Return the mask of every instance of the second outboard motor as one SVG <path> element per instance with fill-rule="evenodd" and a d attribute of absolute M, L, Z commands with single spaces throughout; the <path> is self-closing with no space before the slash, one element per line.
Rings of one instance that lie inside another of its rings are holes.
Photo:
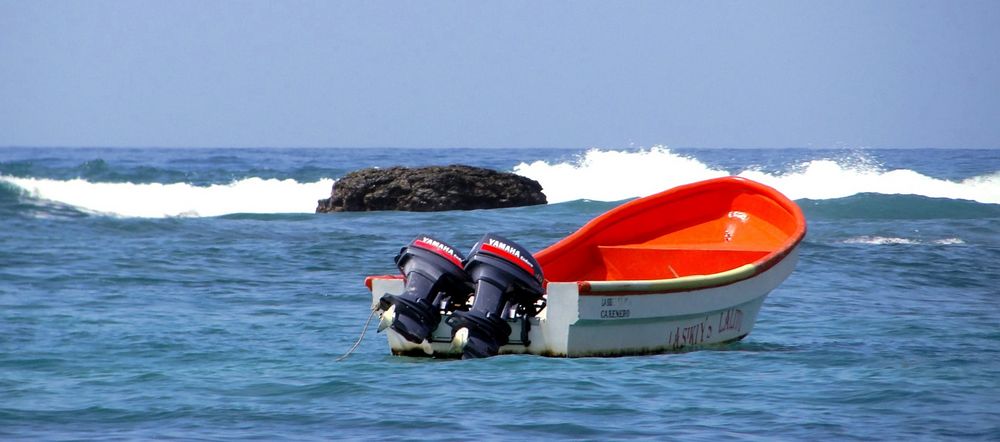
<path fill-rule="evenodd" d="M 498 235 L 488 233 L 475 245 L 465 263 L 465 269 L 475 284 L 475 293 L 472 307 L 467 311 L 455 311 L 449 322 L 452 327 L 453 347 L 462 349 L 463 359 L 492 356 L 497 354 L 500 347 L 507 344 L 511 329 L 507 321 L 513 315 L 523 316 L 525 321 L 539 312 L 538 303 L 542 302 L 543 290 L 543 277 L 540 264 L 523 247 Z M 521 334 L 525 339 L 527 331 Z"/>
<path fill-rule="evenodd" d="M 450 245 L 427 235 L 420 235 L 407 246 L 402 248 L 394 260 L 405 277 L 405 291 L 399 295 L 385 295 L 380 300 L 380 306 L 383 312 L 379 327 L 379 331 L 389 327 L 407 340 L 424 348 L 426 353 L 430 350 L 429 339 L 441 320 L 440 310 L 449 309 L 456 305 L 464 305 L 472 291 L 472 284 L 463 268 L 463 257 Z"/>

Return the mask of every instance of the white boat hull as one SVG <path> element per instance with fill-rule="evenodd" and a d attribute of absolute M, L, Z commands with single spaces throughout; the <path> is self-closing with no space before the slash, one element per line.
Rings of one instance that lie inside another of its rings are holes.
<path fill-rule="evenodd" d="M 737 341 L 750 333 L 766 296 L 790 275 L 798 260 L 797 245 L 782 259 L 769 268 L 749 278 L 719 286 L 682 291 L 655 293 L 582 291 L 579 283 L 548 283 L 547 288 L 547 306 L 536 318 L 530 318 L 529 345 L 525 345 L 521 338 L 522 325 L 520 320 L 510 322 L 512 333 L 508 344 L 500 348 L 500 354 L 523 353 L 557 357 L 620 356 L 682 351 L 709 345 Z M 392 354 L 431 355 L 438 357 L 459 357 L 461 353 L 452 349 L 452 329 L 443 319 L 429 343 L 417 345 L 403 339 L 390 329 L 385 329 Z M 381 297 L 386 294 L 400 295 L 405 287 L 401 278 L 372 278 L 372 309 L 377 308 Z"/>

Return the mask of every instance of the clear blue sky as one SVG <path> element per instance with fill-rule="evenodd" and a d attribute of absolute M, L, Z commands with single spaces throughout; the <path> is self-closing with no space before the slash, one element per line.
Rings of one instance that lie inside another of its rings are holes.
<path fill-rule="evenodd" d="M 1000 1 L 771 1 L 759 2 L 585 1 L 501 2 L 453 1 L 364 2 L 306 1 L 217 2 L 193 1 L 0 1 L 0 146 L 178 146 L 621 147 L 663 144 L 680 147 L 1000 147 Z"/>

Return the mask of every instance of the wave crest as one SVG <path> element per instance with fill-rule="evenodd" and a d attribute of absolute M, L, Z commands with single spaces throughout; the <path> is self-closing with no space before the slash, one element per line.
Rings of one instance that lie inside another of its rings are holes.
<path fill-rule="evenodd" d="M 61 180 L 9 177 L 0 177 L 0 181 L 5 181 L 23 189 L 22 197 L 56 202 L 76 207 L 87 212 L 124 217 L 146 217 L 151 218 L 189 216 L 217 216 L 236 213 L 314 213 L 316 201 L 324 195 L 329 195 L 334 179 L 323 179 L 310 183 L 300 183 L 291 179 L 274 179 L 248 178 L 235 181 L 231 183 L 200 186 L 184 183 L 163 184 L 159 183 L 138 184 L 132 183 L 91 182 L 81 179 Z"/>
<path fill-rule="evenodd" d="M 679 155 L 664 147 L 655 147 L 650 149 L 632 152 L 590 149 L 574 161 L 553 164 L 543 161 L 521 163 L 514 167 L 514 173 L 539 181 L 550 204 L 584 199 L 603 201 L 615 201 L 652 194 L 671 187 L 705 179 L 730 175 L 726 171 L 713 169 L 696 159 Z"/>
<path fill-rule="evenodd" d="M 728 171 L 715 169 L 696 159 L 676 153 L 664 146 L 638 151 L 612 151 L 591 149 L 573 161 L 556 163 L 541 161 L 519 164 L 513 169 L 515 173 L 534 179 L 540 183 L 550 203 L 555 203 L 583 199 L 613 201 L 649 195 L 671 187 L 696 181 L 730 175 Z M 956 182 L 927 176 L 908 169 L 885 170 L 869 161 L 816 159 L 793 165 L 782 172 L 766 172 L 758 168 L 749 167 L 736 174 L 771 186 L 795 200 L 804 199 L 821 200 L 842 198 L 863 193 L 896 194 L 909 194 L 937 198 L 961 199 L 1000 205 L 1000 172 L 971 178 Z"/>

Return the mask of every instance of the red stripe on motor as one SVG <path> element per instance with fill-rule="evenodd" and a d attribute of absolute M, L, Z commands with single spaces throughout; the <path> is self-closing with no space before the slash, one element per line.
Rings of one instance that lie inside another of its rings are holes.
<path fill-rule="evenodd" d="M 517 256 L 510 253 L 500 248 L 491 245 L 487 243 L 483 243 L 482 249 L 501 256 L 502 257 L 506 257 L 506 259 L 522 268 L 530 274 L 534 275 L 534 269 L 527 263 L 523 261 Z"/>
<path fill-rule="evenodd" d="M 433 245 L 422 240 L 416 240 L 412 245 L 434 252 L 447 259 L 455 265 L 460 268 L 464 267 L 461 262 L 456 256 L 452 255 L 445 251 Z"/>

